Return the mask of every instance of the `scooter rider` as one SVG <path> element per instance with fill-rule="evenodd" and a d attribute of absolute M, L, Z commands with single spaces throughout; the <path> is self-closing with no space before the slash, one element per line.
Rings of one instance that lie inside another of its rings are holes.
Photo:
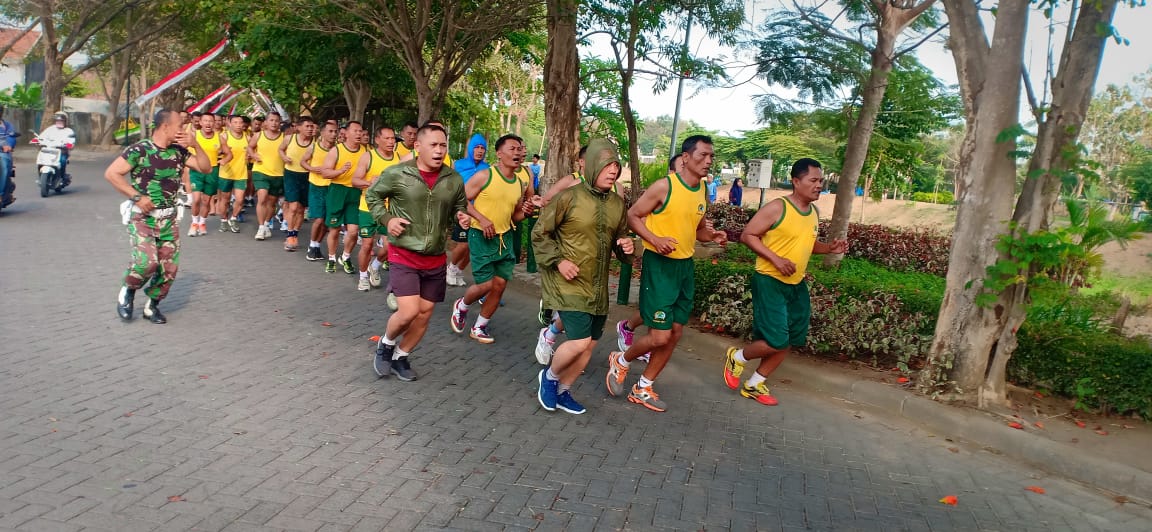
<path fill-rule="evenodd" d="M 69 156 L 71 146 L 75 145 L 76 141 L 76 137 L 75 133 L 68 125 L 68 118 L 66 114 L 62 112 L 58 112 L 53 115 L 54 120 L 54 124 L 42 132 L 39 136 L 40 145 L 59 146 L 61 150 L 61 156 L 60 171 L 66 185 L 70 183 L 71 179 L 67 171 L 67 167 Z"/>
<path fill-rule="evenodd" d="M 16 138 L 21 135 L 12 124 L 3 118 L 5 108 L 0 105 L 0 207 L 5 207 L 14 201 L 13 191 L 15 187 L 11 180 L 13 173 L 13 167 L 12 152 L 15 146 Z"/>

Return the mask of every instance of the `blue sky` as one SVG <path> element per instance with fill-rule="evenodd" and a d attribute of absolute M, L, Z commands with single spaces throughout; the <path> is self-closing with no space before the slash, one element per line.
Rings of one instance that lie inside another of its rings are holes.
<path fill-rule="evenodd" d="M 694 120 L 706 128 L 735 135 L 738 131 L 758 128 L 753 96 L 770 91 L 786 94 L 781 88 L 771 86 L 758 79 L 733 88 L 713 88 L 694 92 L 690 83 L 685 83 L 685 97 L 681 112 L 682 118 Z M 1133 76 L 1146 72 L 1152 64 L 1152 57 L 1146 52 L 1152 49 L 1152 34 L 1146 29 L 1152 26 L 1152 7 L 1122 7 L 1118 10 L 1115 23 L 1122 36 L 1130 40 L 1128 47 L 1109 40 L 1097 85 L 1099 89 L 1110 83 L 1121 85 L 1129 83 Z M 1037 91 L 1041 92 L 1048 39 L 1048 21 L 1037 10 L 1029 24 L 1029 45 L 1025 55 Z M 675 84 L 662 93 L 653 93 L 650 81 L 638 80 L 632 92 L 633 106 L 642 118 L 673 114 L 675 103 Z M 924 45 L 918 52 L 921 62 L 933 70 L 942 81 L 949 84 L 956 83 L 955 67 L 951 56 L 944 48 L 941 38 Z M 710 39 L 698 36 L 703 33 L 697 28 L 693 30 L 692 48 L 701 54 L 733 57 L 734 50 L 720 46 Z M 757 22 L 763 20 L 765 10 L 779 6 L 779 0 L 748 0 L 747 4 L 750 17 Z M 582 55 L 609 55 L 610 51 L 604 43 L 595 42 L 581 51 Z M 1068 18 L 1065 14 L 1056 16 L 1055 38 L 1058 42 L 1066 28 L 1062 22 Z M 746 80 L 753 74 L 749 71 L 733 74 L 737 79 Z"/>

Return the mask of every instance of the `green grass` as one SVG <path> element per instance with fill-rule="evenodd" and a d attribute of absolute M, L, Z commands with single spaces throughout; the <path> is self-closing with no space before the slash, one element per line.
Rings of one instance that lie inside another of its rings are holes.
<path fill-rule="evenodd" d="M 1080 290 L 1085 294 L 1094 294 L 1108 291 L 1127 296 L 1138 304 L 1148 300 L 1152 295 L 1152 277 L 1145 276 L 1131 277 L 1105 273 L 1101 278 L 1092 281 L 1092 287 Z"/>

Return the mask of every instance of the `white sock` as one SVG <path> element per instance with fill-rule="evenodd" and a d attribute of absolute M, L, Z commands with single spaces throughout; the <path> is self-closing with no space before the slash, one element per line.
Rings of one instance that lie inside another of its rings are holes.
<path fill-rule="evenodd" d="M 370 265 L 370 269 L 378 270 L 382 267 L 382 263 L 380 262 L 378 258 L 373 258 Z"/>
<path fill-rule="evenodd" d="M 552 332 L 551 327 L 545 327 L 544 330 L 544 336 L 547 341 L 552 342 L 556 340 L 556 335 Z"/>
<path fill-rule="evenodd" d="M 367 279 L 368 277 L 368 272 L 366 271 L 360 271 L 359 274 L 360 279 Z"/>
<path fill-rule="evenodd" d="M 329 260 L 331 261 L 335 261 L 336 260 L 336 256 L 334 254 L 330 254 L 329 256 Z"/>
<path fill-rule="evenodd" d="M 385 334 L 382 338 L 382 342 L 383 344 L 392 346 L 396 345 L 396 339 L 392 338 L 390 338 Z"/>
<path fill-rule="evenodd" d="M 641 388 L 649 388 L 653 385 L 654 381 L 650 380 L 642 375 L 639 380 L 638 385 Z"/>
<path fill-rule="evenodd" d="M 746 387 L 752 388 L 756 386 L 765 381 L 766 377 L 762 376 L 757 372 L 753 372 L 752 376 L 750 376 L 746 382 Z"/>
<path fill-rule="evenodd" d="M 397 348 L 394 352 L 392 360 L 398 360 L 409 356 L 409 353 L 401 349 Z"/>
<path fill-rule="evenodd" d="M 314 248 L 318 248 L 320 247 L 320 243 L 319 241 L 311 240 L 310 242 L 310 246 L 308 247 Z"/>
<path fill-rule="evenodd" d="M 488 324 L 490 319 L 482 316 L 478 316 L 476 320 L 476 322 L 475 327 L 478 328 L 486 326 Z"/>
<path fill-rule="evenodd" d="M 462 312 L 467 312 L 471 306 L 465 303 L 464 303 L 462 298 L 457 302 L 456 309 L 457 311 Z"/>
<path fill-rule="evenodd" d="M 549 380 L 554 381 L 558 381 L 559 377 L 555 374 L 551 368 L 546 369 L 546 373 L 545 377 Z"/>
<path fill-rule="evenodd" d="M 348 261 L 350 257 L 350 254 L 348 253 L 343 253 L 341 256 L 343 261 Z"/>
<path fill-rule="evenodd" d="M 744 350 L 739 348 L 734 354 L 734 359 L 738 362 L 742 364 L 747 364 L 748 360 L 744 358 Z"/>
<path fill-rule="evenodd" d="M 628 367 L 630 366 L 630 362 L 626 360 L 624 356 L 624 352 L 620 352 L 617 359 L 618 363 L 624 366 L 624 367 Z"/>

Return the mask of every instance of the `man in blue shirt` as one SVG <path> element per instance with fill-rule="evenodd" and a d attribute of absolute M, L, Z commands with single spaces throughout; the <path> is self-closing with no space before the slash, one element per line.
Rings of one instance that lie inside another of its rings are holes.
<path fill-rule="evenodd" d="M 14 190 L 14 183 L 11 179 L 13 171 L 12 152 L 16 144 L 16 138 L 21 135 L 12 124 L 3 118 L 5 108 L 0 105 L 0 206 L 6 206 L 14 201 L 12 194 Z"/>
<path fill-rule="evenodd" d="M 540 159 L 541 159 L 539 154 L 534 154 L 532 163 L 529 167 L 533 180 L 533 190 L 539 190 L 539 179 L 541 171 Z"/>

